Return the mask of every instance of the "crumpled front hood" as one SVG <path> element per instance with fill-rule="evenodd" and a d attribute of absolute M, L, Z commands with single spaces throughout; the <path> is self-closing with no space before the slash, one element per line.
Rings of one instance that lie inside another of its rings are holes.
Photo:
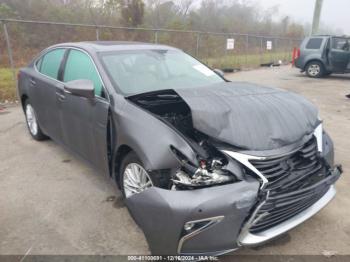
<path fill-rule="evenodd" d="M 276 88 L 269 88 L 249 83 L 241 82 L 227 82 L 219 84 L 213 85 L 201 88 L 177 89 L 175 90 L 189 106 L 191 110 L 194 128 L 212 137 L 235 146 L 250 150 L 270 150 L 279 148 L 296 142 L 313 132 L 320 122 L 317 108 L 302 96 Z"/>

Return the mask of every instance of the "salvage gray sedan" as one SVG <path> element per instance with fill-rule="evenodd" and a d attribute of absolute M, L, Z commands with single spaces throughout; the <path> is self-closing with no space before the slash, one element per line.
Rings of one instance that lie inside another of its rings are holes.
<path fill-rule="evenodd" d="M 291 229 L 312 216 L 325 206 L 335 195 L 334 184 L 341 174 L 341 167 L 334 165 L 333 142 L 324 130 L 316 108 L 301 96 L 275 88 L 270 88 L 242 82 L 228 82 L 218 71 L 214 71 L 178 49 L 161 45 L 119 42 L 85 42 L 55 45 L 43 51 L 27 67 L 20 69 L 18 87 L 29 131 L 34 140 L 42 140 L 48 137 L 72 150 L 117 182 L 125 198 L 125 202 L 134 219 L 142 229 L 153 254 L 223 254 L 241 247 L 261 244 Z"/>

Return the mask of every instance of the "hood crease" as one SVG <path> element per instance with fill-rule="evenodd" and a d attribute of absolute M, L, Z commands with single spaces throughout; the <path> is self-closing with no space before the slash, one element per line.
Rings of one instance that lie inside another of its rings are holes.
<path fill-rule="evenodd" d="M 313 132 L 316 127 L 321 123 L 318 117 L 318 110 L 314 105 L 302 96 L 281 89 L 265 87 L 245 82 L 224 82 L 226 83 L 217 84 L 200 88 L 176 89 L 175 90 L 183 100 L 187 103 L 191 110 L 193 125 L 196 129 L 214 138 L 235 146 L 250 150 L 267 150 L 276 149 L 296 142 Z"/>

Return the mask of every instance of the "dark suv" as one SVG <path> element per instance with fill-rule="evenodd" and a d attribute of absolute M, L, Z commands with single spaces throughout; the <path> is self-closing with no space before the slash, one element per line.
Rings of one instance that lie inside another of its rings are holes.
<path fill-rule="evenodd" d="M 296 67 L 300 68 L 302 73 L 305 71 L 308 76 L 316 78 L 331 74 L 332 73 L 350 73 L 350 37 L 328 36 L 311 36 L 305 38 L 302 43 L 298 52 L 298 56 L 295 61 Z"/>

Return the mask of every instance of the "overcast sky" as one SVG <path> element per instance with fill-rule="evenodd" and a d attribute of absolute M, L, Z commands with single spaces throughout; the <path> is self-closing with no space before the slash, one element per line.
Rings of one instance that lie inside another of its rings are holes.
<path fill-rule="evenodd" d="M 323 6 L 321 16 L 321 23 L 334 28 L 338 28 L 342 30 L 344 34 L 350 35 L 350 0 L 323 0 Z M 279 6 L 279 11 L 280 15 L 287 15 L 299 22 L 304 23 L 309 22 L 311 25 L 312 21 L 313 13 L 315 2 L 315 0 L 256 0 L 263 8 L 267 8 L 275 6 Z"/>

